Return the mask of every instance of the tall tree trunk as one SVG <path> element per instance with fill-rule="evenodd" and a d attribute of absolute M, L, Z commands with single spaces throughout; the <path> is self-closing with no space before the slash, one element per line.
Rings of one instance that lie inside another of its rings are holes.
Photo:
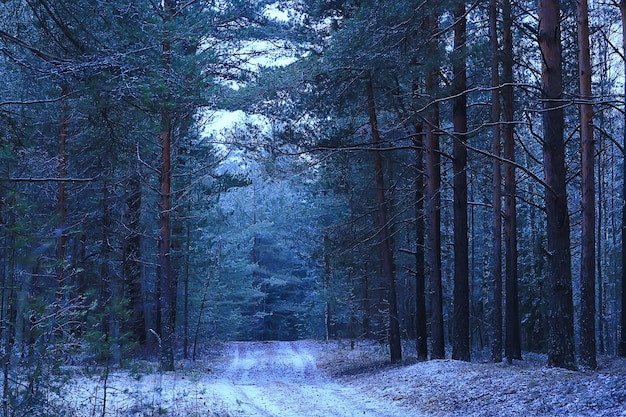
<path fill-rule="evenodd" d="M 440 185 L 441 181 L 439 137 L 439 107 L 435 99 L 436 89 L 438 82 L 439 68 L 431 63 L 425 74 L 425 85 L 426 93 L 431 101 L 426 115 L 425 158 L 427 179 L 426 184 L 426 214 L 428 221 L 427 229 L 430 297 L 431 355 L 432 360 L 445 358 L 445 349 L 443 311 L 441 244 Z M 437 43 L 438 21 L 435 15 L 425 17 L 425 32 L 432 36 L 430 49 L 435 55 L 437 52 Z"/>
<path fill-rule="evenodd" d="M 59 126 L 58 170 L 57 207 L 58 218 L 57 227 L 55 231 L 56 243 L 55 252 L 56 260 L 55 274 L 56 276 L 56 306 L 55 317 L 53 321 L 55 327 L 52 331 L 54 336 L 65 336 L 67 329 L 67 323 L 65 315 L 61 312 L 61 307 L 64 303 L 67 286 L 66 278 L 67 224 L 67 205 L 66 184 L 64 180 L 67 178 L 67 154 L 66 150 L 68 133 L 68 126 L 69 118 L 67 104 L 62 104 Z M 61 89 L 61 93 L 64 98 L 68 93 L 68 88 L 67 84 L 63 83 Z"/>
<path fill-rule="evenodd" d="M 161 326 L 160 345 L 161 368 L 166 371 L 174 370 L 174 310 L 176 291 L 171 266 L 171 199 L 172 195 L 171 180 L 171 167 L 172 155 L 171 151 L 172 139 L 172 113 L 167 107 L 169 103 L 162 103 L 162 108 L 160 114 L 161 161 L 160 174 L 160 193 L 158 251 L 159 278 L 161 289 Z M 163 66 L 168 69 L 171 64 L 171 45 L 167 34 L 162 43 Z M 174 14 L 174 0 L 164 0 L 163 4 L 164 12 L 164 24 L 168 24 Z"/>
<path fill-rule="evenodd" d="M 176 295 L 173 283 L 170 261 L 171 237 L 171 222 L 170 218 L 171 206 L 171 113 L 167 110 L 161 110 L 161 146 L 162 150 L 161 161 L 160 182 L 159 233 L 158 240 L 159 278 L 161 289 L 161 338 L 160 342 L 161 368 L 169 372 L 174 369 L 173 346 L 174 342 L 174 329 L 172 308 L 174 304 L 173 299 Z"/>
<path fill-rule="evenodd" d="M 335 336 L 332 327 L 333 319 L 332 312 L 331 295 L 330 297 L 331 290 L 330 285 L 331 281 L 332 269 L 330 255 L 331 248 L 330 247 L 330 240 L 327 233 L 324 237 L 324 256 L 323 254 L 324 270 L 323 278 L 324 284 L 324 290 L 326 294 L 325 317 L 325 340 L 328 341 Z"/>
<path fill-rule="evenodd" d="M 597 339 L 598 347 L 598 353 L 603 354 L 606 352 L 604 335 L 604 325 L 605 317 L 603 304 L 604 302 L 604 293 L 603 288 L 604 282 L 603 273 L 604 251 L 603 238 L 605 199 L 603 180 L 603 176 L 604 172 L 603 167 L 604 163 L 601 151 L 597 164 L 597 176 L 598 180 L 597 189 L 597 199 L 598 203 L 596 235 L 597 251 L 596 262 L 597 280 L 597 315 L 598 319 L 597 323 L 598 327 Z M 603 149 L 603 137 L 599 135 L 598 149 Z M 600 127 L 604 127 L 604 122 L 600 119 Z M 602 120 L 602 113 L 600 117 Z"/>
<path fill-rule="evenodd" d="M 521 350 L 521 336 L 518 291 L 518 268 L 516 190 L 515 168 L 513 163 L 509 163 L 504 166 L 504 242 L 506 251 L 505 262 L 505 293 L 506 297 L 505 312 L 505 353 L 508 362 L 512 363 L 513 359 L 522 359 Z M 514 119 L 513 59 L 513 40 L 512 33 L 513 21 L 511 4 L 510 0 L 502 0 L 503 23 L 502 52 L 502 71 L 503 129 L 502 127 L 504 157 L 511 162 L 515 162 Z"/>
<path fill-rule="evenodd" d="M 3 415 L 7 416 L 11 415 L 10 406 L 10 399 L 14 394 L 11 379 L 12 362 L 15 342 L 20 343 L 22 338 L 18 331 L 19 325 L 18 321 L 25 307 L 25 297 L 18 297 L 17 290 L 18 285 L 15 278 L 16 274 L 16 253 L 18 249 L 15 240 L 15 228 L 10 226 L 16 225 L 15 213 L 10 207 L 7 211 L 8 218 L 4 218 L 4 199 L 0 197 L 0 227 L 2 243 L 2 256 L 0 256 L 0 274 L 1 278 L 0 301 L 1 306 L 0 317 L 4 324 L 0 330 L 0 335 L 2 339 L 2 345 L 4 349 L 2 361 L 3 373 L 3 388 L 2 401 Z M 8 197 L 7 206 L 13 206 L 15 203 L 13 197 Z M 26 283 L 18 281 L 22 284 L 21 294 Z"/>
<path fill-rule="evenodd" d="M 562 97 L 562 60 L 560 32 L 560 13 L 559 0 L 538 0 L 539 29 L 539 41 L 542 57 L 543 139 L 544 174 L 546 185 L 545 195 L 547 222 L 547 254 L 550 268 L 549 281 L 549 332 L 548 365 L 567 368 L 575 368 L 574 324 L 573 309 L 570 240 L 570 230 L 566 184 L 565 148 L 564 135 L 564 115 Z"/>
<path fill-rule="evenodd" d="M 501 362 L 503 346 L 502 291 L 502 192 L 501 184 L 502 178 L 501 163 L 498 159 L 501 155 L 500 106 L 500 94 L 498 89 L 500 84 L 499 73 L 499 48 L 497 26 L 497 0 L 490 0 L 489 7 L 491 66 L 491 117 L 493 141 L 492 152 L 496 157 L 493 161 L 493 246 L 492 254 L 493 260 L 493 310 L 491 323 L 493 327 L 492 358 L 493 362 Z"/>
<path fill-rule="evenodd" d="M 191 274 L 191 268 L 190 264 L 191 258 L 191 221 L 189 218 L 186 220 L 185 253 L 184 286 L 184 290 L 183 295 L 184 299 L 183 310 L 183 349 L 184 359 L 188 359 L 189 353 L 189 300 L 190 302 L 189 293 L 189 286 Z M 191 216 L 191 201 L 187 200 L 187 210 L 188 216 Z"/>
<path fill-rule="evenodd" d="M 455 98 L 453 100 L 453 124 L 455 138 L 453 148 L 453 180 L 454 194 L 453 199 L 454 221 L 454 264 L 453 317 L 452 358 L 457 360 L 470 361 L 470 319 L 469 270 L 468 259 L 469 255 L 467 199 L 467 151 L 465 143 L 467 139 L 467 97 L 466 92 L 467 86 L 465 46 L 466 28 L 465 5 L 462 1 L 457 3 L 454 9 L 454 53 L 452 61 L 453 69 L 453 86 Z"/>
<path fill-rule="evenodd" d="M 597 367 L 596 355 L 595 296 L 595 181 L 593 129 L 593 120 L 591 64 L 589 38 L 588 5 L 587 0 L 579 0 L 577 9 L 578 19 L 579 79 L 580 91 L 582 102 L 579 107 L 580 111 L 582 172 L 582 227 L 581 250 L 581 301 L 580 324 L 580 360 L 582 365 L 593 369 Z"/>
<path fill-rule="evenodd" d="M 58 178 L 61 180 L 58 182 L 57 197 L 58 223 L 56 233 L 56 274 L 58 289 L 57 297 L 63 298 L 63 287 L 65 284 L 65 266 L 67 238 L 66 229 L 67 215 L 66 192 L 66 184 L 64 180 L 67 176 L 67 158 L 66 149 L 68 130 L 68 110 L 65 104 L 61 108 L 59 139 L 58 162 Z M 66 96 L 68 92 L 67 84 L 63 83 L 61 92 L 62 96 Z"/>
<path fill-rule="evenodd" d="M 425 231 L 424 208 L 424 129 L 423 124 L 419 124 L 415 127 L 416 131 L 413 141 L 416 150 L 415 163 L 416 168 L 415 185 L 415 212 L 416 216 L 415 225 L 416 242 L 415 255 L 415 277 L 416 281 L 415 285 L 416 333 L 416 351 L 418 360 L 427 360 L 428 356 L 427 335 L 427 322 L 425 292 Z"/>
<path fill-rule="evenodd" d="M 0 303 L 3 304 L 5 297 L 5 292 L 8 287 L 7 282 L 7 275 L 10 275 L 9 261 L 11 256 L 9 252 L 10 247 L 15 247 L 12 237 L 12 233 L 9 235 L 9 222 L 5 223 L 4 206 L 4 190 L 0 187 L 0 240 L 1 244 L 0 251 Z M 8 385 L 5 384 L 3 392 L 3 400 L 6 408 L 6 401 L 8 401 Z M 4 372 L 5 383 L 8 383 L 8 365 L 5 358 L 4 365 L 5 363 Z M 4 306 L 2 305 L 0 311 L 0 320 L 6 322 Z M 0 341 L 6 334 L 2 328 L 0 328 Z M 8 178 L 8 168 L 6 174 L 2 171 L 2 175 L 6 175 Z"/>
<path fill-rule="evenodd" d="M 362 325 L 364 334 L 366 338 L 373 338 L 372 323 L 371 317 L 372 317 L 371 297 L 370 284 L 368 274 L 364 272 L 363 277 L 363 289 L 362 308 L 363 312 Z M 367 263 L 364 269 L 367 272 Z"/>
<path fill-rule="evenodd" d="M 605 147 L 605 137 L 601 133 L 597 138 L 598 159 L 596 164 L 597 192 L 596 246 L 596 272 L 597 294 L 596 298 L 597 316 L 597 352 L 602 355 L 606 353 L 605 334 L 604 285 L 604 272 L 605 268 L 610 268 L 610 265 L 605 265 L 605 252 L 604 246 L 603 235 L 605 228 L 604 217 L 608 203 L 605 191 L 605 180 L 610 184 L 616 184 L 615 178 L 604 178 L 608 174 L 605 170 L 605 158 L 609 153 Z M 600 52 L 602 66 L 600 70 L 600 78 L 599 83 L 601 87 L 600 94 L 604 96 L 612 86 L 607 82 L 610 62 L 608 58 L 608 52 L 609 46 L 608 42 L 602 42 Z M 598 125 L 600 130 L 604 130 L 606 126 L 604 112 L 599 112 L 598 117 Z M 611 221 L 607 222 L 607 226 L 611 225 L 614 231 L 616 216 L 611 216 Z M 608 242 L 607 247 L 614 247 L 615 245 L 617 234 L 613 233 L 613 242 Z M 610 174 L 616 171 L 611 163 Z M 606 258 L 609 261 L 615 258 L 610 256 Z"/>
<path fill-rule="evenodd" d="M 623 266 L 626 265 L 626 119 L 624 120 L 622 148 L 624 152 L 623 156 L 624 160 L 623 166 L 622 185 L 622 194 L 621 243 L 622 247 L 621 260 L 622 265 L 621 282 L 621 301 L 620 326 L 621 332 L 618 344 L 618 355 L 626 358 L 626 268 Z M 622 46 L 626 49 L 626 0 L 620 0 L 620 8 L 622 28 Z M 626 82 L 624 85 L 624 104 L 626 109 Z M 624 58 L 624 68 L 626 71 L 626 58 Z"/>
<path fill-rule="evenodd" d="M 388 309 L 390 353 L 392 362 L 398 362 L 402 360 L 401 345 L 401 339 L 398 314 L 397 298 L 395 276 L 395 268 L 388 222 L 383 166 L 380 149 L 380 141 L 373 88 L 372 75 L 368 73 L 365 80 L 369 121 L 374 149 L 375 175 L 376 187 L 378 231 L 379 235 L 379 246 L 383 278 L 388 287 Z"/>
<path fill-rule="evenodd" d="M 5 224 L 4 215 L 4 190 L 0 189 L 0 240 L 2 243 L 0 250 L 0 302 L 1 306 L 0 313 L 0 320 L 5 323 L 8 321 L 4 306 L 5 292 L 7 288 L 7 276 L 10 271 L 8 267 L 9 257 L 9 247 L 14 247 L 14 244 L 9 236 L 7 224 Z M 3 373 L 2 407 L 3 411 L 3 415 L 9 416 L 9 398 L 11 391 L 9 382 L 10 360 L 10 354 L 11 350 L 7 349 L 8 341 L 8 336 L 7 332 L 0 328 L 0 341 L 3 341 L 6 349 L 2 359 Z M 1 173 L 6 175 L 4 172 Z"/>

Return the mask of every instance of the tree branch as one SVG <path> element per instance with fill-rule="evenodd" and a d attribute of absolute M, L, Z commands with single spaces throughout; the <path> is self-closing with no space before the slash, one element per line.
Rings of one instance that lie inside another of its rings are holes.
<path fill-rule="evenodd" d="M 70 60 L 64 59 L 50 54 L 42 51 L 11 35 L 4 31 L 0 30 L 0 37 L 11 42 L 28 50 L 35 55 L 47 62 L 50 62 L 54 64 L 71 62 Z"/>
<path fill-rule="evenodd" d="M 64 178 L 44 177 L 40 178 L 26 177 L 0 177 L 0 181 L 11 182 L 76 182 L 76 183 L 96 181 L 96 178 Z"/>

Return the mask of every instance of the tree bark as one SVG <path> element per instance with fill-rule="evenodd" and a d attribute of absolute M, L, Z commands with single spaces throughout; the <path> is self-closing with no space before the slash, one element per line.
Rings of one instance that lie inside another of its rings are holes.
<path fill-rule="evenodd" d="M 453 200 L 454 222 L 454 262 L 453 317 L 452 358 L 457 360 L 470 361 L 470 337 L 469 333 L 470 323 L 469 265 L 467 195 L 467 150 L 465 144 L 467 140 L 467 96 L 465 92 L 467 88 L 465 46 L 466 27 L 465 8 L 464 2 L 458 2 L 454 9 L 454 54 L 452 59 L 453 71 L 453 87 L 455 97 L 452 104 L 454 134 L 455 138 L 453 148 L 453 183 L 454 191 Z"/>
<path fill-rule="evenodd" d="M 503 23 L 502 52 L 502 78 L 503 126 L 502 130 L 504 159 L 514 162 L 504 165 L 504 243 L 506 251 L 505 262 L 505 293 L 506 297 L 505 312 L 505 353 L 508 363 L 512 363 L 513 359 L 522 359 L 521 350 L 521 336 L 518 291 L 518 265 L 516 192 L 515 159 L 514 122 L 513 57 L 513 40 L 512 36 L 513 20 L 510 0 L 503 0 L 502 5 Z"/>
<path fill-rule="evenodd" d="M 161 147 L 160 194 L 158 250 L 159 278 L 161 289 L 161 338 L 160 342 L 161 368 L 166 371 L 174 370 L 173 346 L 174 342 L 174 329 L 172 309 L 176 292 L 173 286 L 172 274 L 170 262 L 171 236 L 171 222 L 170 218 L 171 206 L 171 113 L 167 110 L 161 110 Z"/>
<path fill-rule="evenodd" d="M 622 199 L 621 240 L 622 248 L 621 259 L 622 263 L 621 284 L 621 301 L 620 324 L 621 331 L 618 346 L 618 355 L 626 358 L 626 268 L 623 266 L 626 265 L 626 176 L 626 119 L 624 125 L 622 148 L 624 151 L 623 177 L 622 190 Z M 622 46 L 626 49 L 626 0 L 620 0 L 620 8 L 622 28 Z M 624 86 L 625 107 L 626 109 L 626 82 Z M 624 68 L 626 71 L 626 57 L 624 60 Z"/>
<path fill-rule="evenodd" d="M 380 141 L 373 88 L 372 75 L 368 73 L 365 80 L 366 86 L 367 102 L 369 121 L 374 149 L 375 177 L 376 184 L 377 214 L 379 239 L 378 239 L 383 277 L 388 286 L 388 304 L 389 338 L 391 361 L 395 363 L 401 361 L 402 357 L 401 346 L 401 339 L 398 314 L 397 298 L 395 276 L 395 268 L 388 222 L 387 209 L 382 158 L 380 150 Z"/>
<path fill-rule="evenodd" d="M 597 368 L 596 353 L 596 343 L 595 270 L 595 181 L 593 125 L 592 86 L 589 35 L 588 6 L 587 0 L 579 0 L 577 10 L 579 62 L 579 78 L 580 94 L 583 101 L 579 106 L 580 114 L 580 128 L 582 168 L 582 226 L 581 249 L 581 290 L 580 335 L 580 359 L 581 365 L 593 369 Z"/>
<path fill-rule="evenodd" d="M 58 171 L 58 177 L 59 179 L 57 191 L 57 208 L 58 218 L 57 227 L 55 231 L 56 242 L 55 251 L 56 263 L 55 267 L 56 283 L 56 295 L 55 318 L 53 322 L 56 327 L 51 330 L 54 336 L 64 337 L 68 331 L 67 326 L 67 319 L 61 310 L 65 301 L 67 286 L 66 278 L 67 240 L 67 204 L 66 185 L 64 179 L 67 179 L 67 154 L 66 150 L 68 133 L 68 126 L 69 118 L 67 104 L 62 104 L 59 125 Z M 62 82 L 61 91 L 62 98 L 66 96 L 68 92 L 68 85 Z"/>
<path fill-rule="evenodd" d="M 188 359 L 189 353 L 189 303 L 190 299 L 189 294 L 189 286 L 191 275 L 191 264 L 190 266 L 191 258 L 191 222 L 189 218 L 186 220 L 185 245 L 185 259 L 184 282 L 184 290 L 183 295 L 184 299 L 183 308 L 183 349 L 184 359 Z M 187 200 L 187 213 L 189 217 L 191 214 L 191 201 Z"/>
<path fill-rule="evenodd" d="M 428 356 L 427 335 L 427 320 L 425 293 L 425 232 L 424 209 L 424 129 L 423 124 L 416 125 L 416 132 L 413 141 L 416 150 L 415 161 L 416 170 L 415 183 L 415 212 L 416 216 L 415 225 L 416 242 L 415 257 L 415 277 L 416 281 L 415 285 L 416 331 L 416 351 L 418 361 L 427 360 Z"/>
<path fill-rule="evenodd" d="M 174 309 L 176 293 L 171 266 L 171 176 L 172 114 L 168 108 L 168 103 L 162 103 L 160 115 L 161 160 L 160 175 L 160 193 L 158 251 L 159 278 L 161 287 L 161 318 L 160 353 L 162 370 L 169 371 L 174 370 Z M 162 44 L 163 65 L 166 69 L 170 66 L 171 58 L 171 45 L 167 35 Z M 164 10 L 164 23 L 167 24 L 174 14 L 174 0 L 164 0 L 163 4 Z"/>
<path fill-rule="evenodd" d="M 502 192 L 501 184 L 502 180 L 501 163 L 496 157 L 493 161 L 493 248 L 492 252 L 493 260 L 493 301 L 494 305 L 492 316 L 493 335 L 492 348 L 492 361 L 497 362 L 502 362 L 503 339 L 502 300 Z M 491 152 L 499 158 L 501 154 L 500 108 L 499 75 L 499 47 L 497 27 L 497 0 L 490 0 L 489 7 L 491 66 L 491 115 L 493 143 Z"/>
<path fill-rule="evenodd" d="M 61 111 L 59 137 L 58 164 L 58 176 L 61 181 L 59 181 L 57 191 L 57 198 L 58 222 L 56 233 L 56 275 L 58 288 L 57 298 L 63 298 L 63 287 L 65 284 L 65 266 L 67 238 L 66 229 L 67 214 L 66 193 L 65 181 L 62 180 L 67 178 L 67 157 L 66 150 L 68 131 L 68 108 L 63 104 Z M 68 86 L 63 82 L 61 94 L 64 98 L 68 92 Z"/>
<path fill-rule="evenodd" d="M 549 332 L 548 365 L 573 369 L 576 365 L 575 358 L 570 239 L 570 229 L 567 199 L 564 130 L 564 115 L 562 97 L 562 58 L 560 32 L 560 13 L 559 0 L 538 0 L 539 29 L 539 42 L 542 58 L 543 139 L 544 172 L 546 185 L 545 195 L 547 222 L 547 254 L 550 268 L 549 281 Z"/>
<path fill-rule="evenodd" d="M 427 95 L 431 100 L 426 117 L 426 128 L 425 143 L 426 155 L 425 159 L 426 167 L 426 214 L 428 221 L 427 233 L 428 251 L 430 297 L 431 359 L 440 359 L 445 358 L 445 349 L 443 311 L 441 247 L 440 182 L 441 184 L 439 136 L 437 130 L 439 126 L 439 104 L 434 100 L 438 81 L 439 68 L 431 63 L 425 74 L 425 87 Z M 426 33 L 434 37 L 430 50 L 435 54 L 437 53 L 437 39 L 438 25 L 437 16 L 425 16 L 425 22 Z"/>
<path fill-rule="evenodd" d="M 323 278 L 324 284 L 324 290 L 326 295 L 325 312 L 325 340 L 328 341 L 335 336 L 332 325 L 333 321 L 331 299 L 330 295 L 331 289 L 330 287 L 332 271 L 331 267 L 330 240 L 327 233 L 324 237 L 324 256 L 323 254 L 324 270 Z"/>

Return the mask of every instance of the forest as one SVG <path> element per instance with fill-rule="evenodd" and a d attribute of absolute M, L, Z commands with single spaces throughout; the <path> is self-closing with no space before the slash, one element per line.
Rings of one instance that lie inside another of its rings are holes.
<path fill-rule="evenodd" d="M 212 341 L 293 341 L 302 339 L 376 341 L 387 348 L 389 363 L 400 363 L 410 355 L 419 361 L 448 358 L 469 362 L 478 357 L 511 364 L 529 354 L 545 354 L 547 367 L 596 370 L 600 357 L 626 357 L 626 208 L 626 0 L 495 0 L 468 2 L 456 0 L 141 0 L 1 0 L 0 9 L 0 185 L 0 356 L 3 416 L 28 415 L 30 405 L 45 402 L 51 374 L 64 365 L 81 361 L 119 367 L 129 358 L 154 357 L 163 372 L 175 370 L 180 359 L 195 361 L 203 346 Z"/>

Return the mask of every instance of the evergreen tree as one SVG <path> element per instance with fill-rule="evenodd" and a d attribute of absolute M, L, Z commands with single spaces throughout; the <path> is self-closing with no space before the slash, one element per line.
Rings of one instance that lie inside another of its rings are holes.
<path fill-rule="evenodd" d="M 454 317 L 453 351 L 452 358 L 460 360 L 470 361 L 470 312 L 469 269 L 468 262 L 469 256 L 467 190 L 467 98 L 466 49 L 466 11 L 464 2 L 458 2 L 453 11 L 455 21 L 454 36 L 454 54 L 452 58 L 453 72 L 453 105 L 454 144 L 453 148 L 454 224 Z"/>
<path fill-rule="evenodd" d="M 549 285 L 549 298 L 550 308 L 549 317 L 550 340 L 548 350 L 548 363 L 552 366 L 575 368 L 572 286 L 570 242 L 570 229 L 566 185 L 564 129 L 564 120 L 562 102 L 562 85 L 560 23 L 560 9 L 558 1 L 549 1 L 539 0 L 538 11 L 540 20 L 539 37 L 542 56 L 542 95 L 544 102 L 543 124 L 544 146 L 545 199 L 546 203 L 548 245 L 547 254 L 550 266 Z"/>
<path fill-rule="evenodd" d="M 580 318 L 581 340 L 580 358 L 583 365 L 593 369 L 597 367 L 596 358 L 596 310 L 595 305 L 596 301 L 595 290 L 596 285 L 595 272 L 595 255 L 596 247 L 595 243 L 596 215 L 595 173 L 594 160 L 595 156 L 593 134 L 593 111 L 592 104 L 588 102 L 580 104 L 580 126 L 582 165 L 582 185 L 582 227 L 581 250 L 581 311 Z M 580 93 L 583 100 L 591 100 L 592 91 L 591 62 L 589 40 L 588 6 L 586 0 L 582 0 L 578 3 L 577 12 L 577 24 L 579 56 Z"/>

